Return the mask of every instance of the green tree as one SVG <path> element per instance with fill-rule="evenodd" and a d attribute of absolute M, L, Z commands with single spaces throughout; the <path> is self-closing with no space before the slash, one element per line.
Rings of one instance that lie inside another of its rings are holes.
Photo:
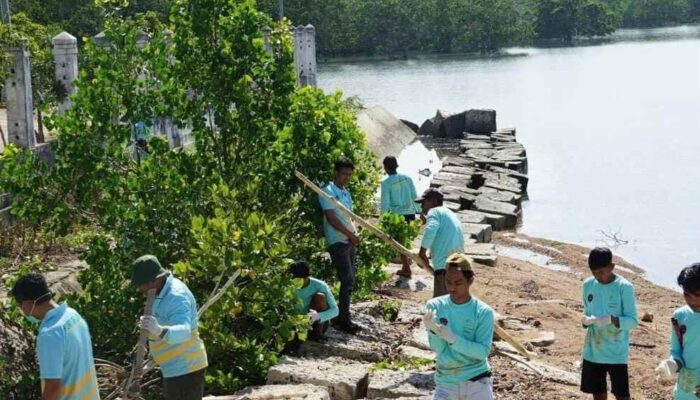
<path fill-rule="evenodd" d="M 538 37 L 548 39 L 563 39 L 569 41 L 578 36 L 595 36 L 606 35 L 614 31 L 620 22 L 613 6 L 599 0 L 539 0 L 536 30 Z"/>

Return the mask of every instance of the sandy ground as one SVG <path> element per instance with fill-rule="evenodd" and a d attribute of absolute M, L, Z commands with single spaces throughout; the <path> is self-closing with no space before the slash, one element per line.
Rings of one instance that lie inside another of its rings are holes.
<path fill-rule="evenodd" d="M 591 274 L 586 262 L 589 248 L 511 233 L 497 233 L 493 238 L 497 246 L 517 247 L 527 249 L 552 257 L 551 262 L 568 266 L 569 272 L 554 271 L 522 260 L 501 256 L 494 267 L 478 266 L 475 288 L 487 302 L 501 315 L 539 322 L 539 331 L 554 331 L 556 340 L 551 346 L 533 348 L 538 354 L 538 359 L 550 365 L 579 374 L 580 353 L 586 332 L 580 325 L 582 307 L 580 290 L 582 281 Z M 631 333 L 630 368 L 630 384 L 633 399 L 672 399 L 672 382 L 663 383 L 655 381 L 653 371 L 658 362 L 667 357 L 671 315 L 676 308 L 684 304 L 681 294 L 651 283 L 645 279 L 640 269 L 616 257 L 615 262 L 619 267 L 617 272 L 632 282 L 636 288 L 639 317 L 646 313 L 653 315 L 653 323 L 640 322 L 639 328 Z M 592 398 L 581 393 L 577 387 L 545 381 L 508 359 L 500 356 L 492 356 L 490 361 L 493 369 L 495 389 L 499 399 L 581 399 Z M 433 293 L 392 290 L 393 295 L 419 301 L 427 301 Z M 509 331 L 515 338 L 524 338 L 525 331 Z M 424 274 L 414 266 L 414 274 Z"/>

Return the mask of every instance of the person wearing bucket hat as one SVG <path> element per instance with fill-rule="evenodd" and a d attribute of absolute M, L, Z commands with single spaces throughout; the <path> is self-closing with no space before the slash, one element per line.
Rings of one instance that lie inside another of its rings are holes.
<path fill-rule="evenodd" d="M 152 316 L 140 316 L 140 326 L 149 332 L 149 348 L 155 362 L 160 366 L 163 377 L 163 392 L 165 400 L 201 400 L 203 396 L 205 372 L 208 362 L 205 347 L 198 333 L 198 308 L 194 297 L 186 285 L 161 266 L 159 261 L 154 255 L 145 255 L 133 261 L 131 281 L 144 296 L 150 289 L 155 289 L 157 294 L 154 304 Z"/>
<path fill-rule="evenodd" d="M 93 355 L 91 339 L 87 323 L 78 313 L 65 302 L 58 304 L 52 299 L 53 295 L 44 277 L 40 274 L 32 273 L 19 278 L 13 287 L 11 293 L 25 317 L 31 324 L 38 324 L 38 332 L 36 342 L 36 352 L 38 357 L 43 400 L 99 400 L 99 390 Z"/>
<path fill-rule="evenodd" d="M 470 288 L 474 282 L 475 276 L 471 261 L 465 254 L 455 253 L 446 258 L 446 286 L 449 294 L 428 300 L 423 318 L 423 322 L 428 332 L 429 345 L 436 354 L 436 372 L 434 378 L 436 385 L 434 400 L 468 399 L 473 400 L 493 400 L 493 393 L 490 367 L 488 360 L 492 345 L 495 321 L 495 314 L 493 309 L 479 299 L 471 295 Z"/>
<path fill-rule="evenodd" d="M 464 235 L 460 221 L 454 213 L 443 205 L 443 194 L 435 188 L 428 188 L 415 202 L 421 204 L 422 212 L 425 217 L 426 222 L 419 255 L 427 265 L 431 265 L 435 273 L 433 297 L 441 296 L 447 293 L 445 285 L 445 262 L 452 253 L 460 253 L 464 251 Z M 428 249 L 430 253 L 431 263 L 427 255 Z"/>

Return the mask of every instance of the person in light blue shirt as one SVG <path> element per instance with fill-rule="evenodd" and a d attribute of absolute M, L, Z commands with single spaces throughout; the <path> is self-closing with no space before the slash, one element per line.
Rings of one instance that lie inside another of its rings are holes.
<path fill-rule="evenodd" d="M 290 265 L 290 272 L 296 288 L 296 293 L 300 301 L 298 311 L 307 315 L 312 325 L 309 333 L 308 338 L 312 340 L 319 340 L 323 337 L 329 326 L 329 321 L 338 316 L 339 310 L 334 297 L 328 285 L 324 282 L 318 279 L 311 277 L 311 270 L 309 264 L 304 261 L 296 261 Z"/>
<path fill-rule="evenodd" d="M 361 328 L 351 321 L 350 305 L 355 279 L 356 266 L 355 262 L 356 248 L 360 241 L 353 223 L 349 217 L 332 203 L 322 196 L 318 196 L 324 218 L 324 231 L 331 261 L 337 272 L 340 282 L 339 305 L 339 317 L 333 320 L 333 325 L 336 329 L 353 334 Z M 323 188 L 326 193 L 351 211 L 353 206 L 351 195 L 347 187 L 351 180 L 354 169 L 354 165 L 350 160 L 342 159 L 335 162 L 335 173 L 333 181 Z"/>
<path fill-rule="evenodd" d="M 700 398 L 700 263 L 695 263 L 682 270 L 677 279 L 678 283 L 682 288 L 687 305 L 678 309 L 673 313 L 672 322 L 670 354 L 670 358 L 661 362 L 655 371 L 659 378 L 671 378 L 674 374 L 678 374 L 673 393 L 674 400 L 696 400 Z"/>
<path fill-rule="evenodd" d="M 403 174 L 397 173 L 398 165 L 396 157 L 388 156 L 383 159 L 383 165 L 387 176 L 381 183 L 381 203 L 380 210 L 382 214 L 387 212 L 403 216 L 407 223 L 414 221 L 417 213 L 420 213 L 420 206 L 414 201 L 417 197 L 415 186 L 411 178 Z M 407 278 L 411 277 L 410 261 L 408 257 L 402 254 L 401 256 L 402 268 L 397 274 Z"/>
<path fill-rule="evenodd" d="M 470 288 L 474 281 L 474 273 L 471 262 L 468 257 L 460 253 L 454 253 L 446 261 L 446 284 L 449 294 L 434 298 L 427 303 L 423 321 L 428 333 L 430 347 L 436 352 L 436 371 L 435 376 L 436 388 L 433 400 L 493 400 L 491 373 L 488 358 L 492 347 L 495 319 L 494 311 L 486 304 L 470 294 Z"/>
<path fill-rule="evenodd" d="M 149 348 L 154 361 L 160 366 L 163 377 L 163 392 L 165 400 L 201 400 L 203 396 L 205 372 L 208 362 L 205 346 L 198 333 L 198 310 L 195 298 L 185 284 L 165 270 L 154 255 L 145 255 L 135 260 L 132 266 L 132 283 L 144 296 L 152 289 L 156 289 L 156 297 L 153 308 L 153 315 L 145 315 L 140 317 L 140 327 L 149 331 Z"/>
<path fill-rule="evenodd" d="M 425 265 L 431 265 L 434 271 L 434 284 L 433 297 L 441 296 L 447 293 L 445 282 L 445 262 L 452 253 L 460 253 L 464 251 L 464 235 L 460 221 L 452 211 L 443 206 L 443 194 L 435 188 L 429 188 L 415 201 L 421 204 L 422 212 L 426 220 L 419 256 L 423 259 Z M 426 254 L 429 249 L 432 264 Z"/>
<path fill-rule="evenodd" d="M 52 294 L 44 277 L 38 274 L 29 274 L 19 278 L 11 292 L 28 321 L 40 324 L 36 342 L 42 385 L 42 400 L 100 400 L 99 391 L 93 356 L 91 338 L 87 324 L 79 314 L 65 303 L 58 304 L 52 300 Z"/>
<path fill-rule="evenodd" d="M 614 272 L 613 256 L 609 248 L 597 247 L 590 252 L 588 261 L 593 277 L 587 279 L 582 286 L 583 315 L 582 326 L 587 329 L 582 355 L 583 361 L 582 365 L 581 386 L 582 391 L 593 395 L 594 400 L 607 400 L 607 379 L 606 375 L 610 375 L 611 391 L 618 400 L 630 399 L 628 365 L 630 331 L 638 326 L 638 320 L 634 285 Z"/>

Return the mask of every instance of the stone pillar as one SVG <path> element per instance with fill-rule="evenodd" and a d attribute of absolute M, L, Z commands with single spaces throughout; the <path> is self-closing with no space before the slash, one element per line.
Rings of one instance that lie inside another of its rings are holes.
<path fill-rule="evenodd" d="M 33 102 L 31 78 L 30 63 L 30 53 L 22 48 L 7 49 L 11 59 L 8 77 L 6 81 L 7 111 L 7 120 L 8 136 L 9 142 L 24 148 L 34 148 L 36 144 L 33 121 Z"/>
<path fill-rule="evenodd" d="M 308 85 L 316 87 L 316 76 L 317 70 L 316 59 L 315 28 L 311 25 L 301 26 L 293 27 L 292 31 L 294 39 L 294 55 L 295 67 L 300 87 Z"/>
<path fill-rule="evenodd" d="M 59 113 L 63 113 L 71 107 L 71 103 L 70 98 L 75 89 L 73 83 L 78 74 L 78 55 L 77 40 L 75 37 L 64 31 L 52 39 L 53 45 L 53 52 L 55 67 L 55 79 L 62 84 L 65 91 L 65 97 L 58 107 Z"/>

